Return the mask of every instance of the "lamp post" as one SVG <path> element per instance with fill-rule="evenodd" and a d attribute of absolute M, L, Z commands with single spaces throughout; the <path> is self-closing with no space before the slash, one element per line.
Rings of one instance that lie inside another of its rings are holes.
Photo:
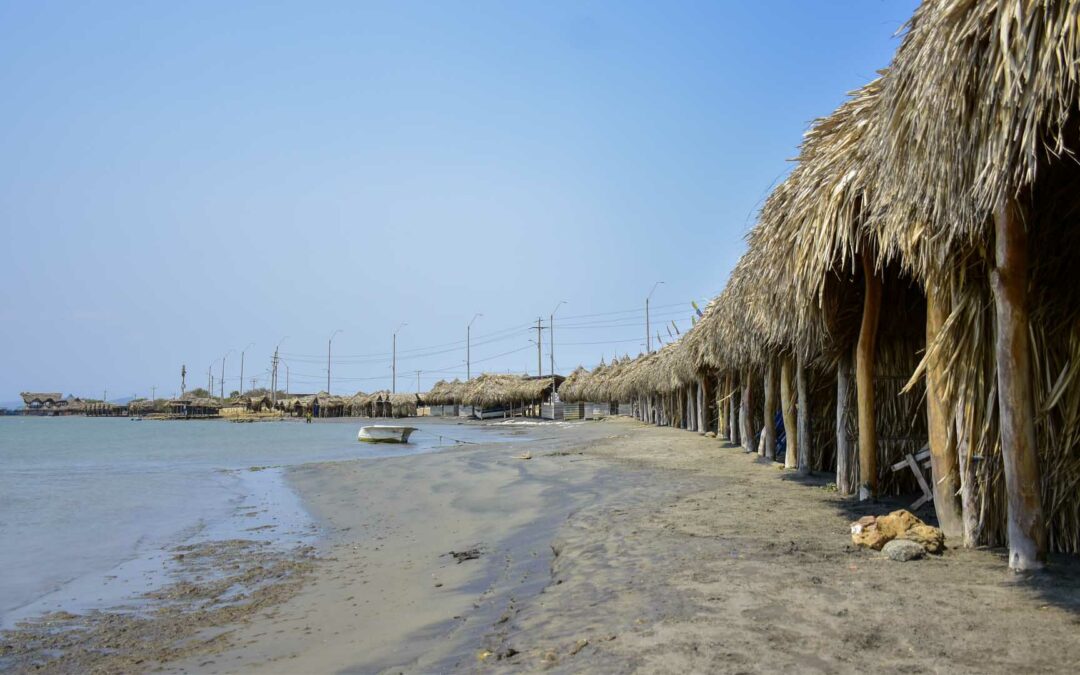
<path fill-rule="evenodd" d="M 393 335 L 392 369 L 392 393 L 396 393 L 396 337 L 401 328 L 408 325 L 407 323 L 403 322 L 394 330 Z"/>
<path fill-rule="evenodd" d="M 549 316 L 549 351 L 551 370 L 551 375 L 553 379 L 553 392 L 554 390 L 554 378 L 555 374 L 554 363 L 554 315 L 563 304 L 567 304 L 566 300 L 559 302 Z"/>
<path fill-rule="evenodd" d="M 658 286 L 665 283 L 662 281 L 657 281 L 646 298 L 645 305 L 646 333 L 646 339 L 647 353 L 652 353 L 651 345 L 649 311 L 649 305 L 651 296 L 655 291 Z"/>
<path fill-rule="evenodd" d="M 469 323 L 467 327 L 467 357 L 466 361 L 467 369 L 467 381 L 471 380 L 471 326 L 476 319 L 484 315 L 481 313 L 477 313 Z"/>
<path fill-rule="evenodd" d="M 336 329 L 330 336 L 328 339 L 327 374 L 327 391 L 328 397 L 331 393 L 331 351 L 332 341 L 337 334 L 344 331 L 341 329 Z"/>
<path fill-rule="evenodd" d="M 239 388 L 242 396 L 242 391 L 244 379 L 243 377 L 244 371 L 244 364 L 245 354 L 246 350 L 254 345 L 253 341 L 247 345 L 241 352 L 240 384 Z"/>

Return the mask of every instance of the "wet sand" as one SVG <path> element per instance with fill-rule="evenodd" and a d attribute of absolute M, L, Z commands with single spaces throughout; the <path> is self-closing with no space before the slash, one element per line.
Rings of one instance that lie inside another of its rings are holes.
<path fill-rule="evenodd" d="M 309 465 L 290 469 L 289 478 L 325 529 L 326 537 L 304 579 L 278 598 L 218 624 L 185 653 L 161 654 L 165 672 L 419 672 L 476 671 L 629 672 L 1007 672 L 1072 672 L 1080 658 L 1080 565 L 1075 558 L 1058 558 L 1045 576 L 1017 577 L 1007 571 L 1002 551 L 950 550 L 926 560 L 898 563 L 850 546 L 849 522 L 866 513 L 886 513 L 901 503 L 858 506 L 828 490 L 829 476 L 802 480 L 714 439 L 625 420 L 533 427 L 534 442 L 464 447 L 431 455 Z M 146 661 L 147 671 L 163 665 Z"/>
<path fill-rule="evenodd" d="M 443 672 L 447 671 L 684 672 L 819 671 L 826 672 L 1072 672 L 1080 658 L 1080 568 L 1074 558 L 1056 559 L 1053 573 L 1034 579 L 1008 573 L 1002 552 L 953 550 L 924 561 L 898 563 L 850 546 L 848 523 L 862 514 L 887 512 L 898 504 L 854 505 L 827 489 L 828 477 L 802 480 L 712 438 L 622 420 L 539 428 L 529 460 L 513 459 L 526 445 L 469 448 L 426 457 L 295 469 L 292 479 L 334 533 L 316 579 L 269 617 L 258 619 L 232 636 L 238 647 L 221 652 L 197 670 L 211 672 Z M 474 550 L 481 556 L 459 562 L 448 553 Z"/>

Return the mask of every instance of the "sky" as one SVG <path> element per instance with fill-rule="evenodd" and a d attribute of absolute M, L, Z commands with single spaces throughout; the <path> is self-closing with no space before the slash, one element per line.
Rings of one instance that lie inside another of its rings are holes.
<path fill-rule="evenodd" d="M 767 193 L 789 171 L 804 131 L 887 65 L 916 2 L 896 0 L 713 2 L 453 2 L 67 3 L 0 0 L 0 403 L 16 401 L 20 391 L 53 391 L 87 397 L 173 396 L 186 365 L 189 389 L 225 374 L 225 393 L 239 388 L 241 350 L 246 381 L 265 387 L 272 353 L 279 344 L 293 393 L 326 390 L 327 344 L 332 333 L 331 390 L 337 394 L 392 388 L 392 335 L 397 328 L 397 391 L 427 390 L 434 381 L 466 375 L 466 327 L 473 318 L 470 372 L 537 373 L 536 320 L 543 317 L 543 371 L 550 372 L 549 317 L 555 306 L 554 360 L 557 373 L 645 350 L 644 301 L 650 290 L 654 347 L 690 326 L 693 309 L 721 292 Z"/>

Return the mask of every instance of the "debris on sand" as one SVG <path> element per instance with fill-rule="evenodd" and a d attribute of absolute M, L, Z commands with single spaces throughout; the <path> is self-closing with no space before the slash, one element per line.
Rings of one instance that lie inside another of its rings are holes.
<path fill-rule="evenodd" d="M 851 524 L 851 534 L 853 543 L 862 547 L 880 550 L 889 542 L 897 539 L 912 541 L 923 547 L 927 553 L 940 553 L 944 548 L 945 536 L 940 529 L 927 525 L 909 511 L 901 509 L 884 516 L 866 516 Z"/>
<path fill-rule="evenodd" d="M 532 453 L 528 451 L 524 453 L 525 454 L 515 456 L 516 459 L 524 460 L 528 460 L 532 459 Z"/>
<path fill-rule="evenodd" d="M 481 547 L 477 546 L 464 551 L 451 551 L 446 554 L 454 558 L 458 565 L 465 561 L 477 559 L 483 554 L 483 550 Z"/>

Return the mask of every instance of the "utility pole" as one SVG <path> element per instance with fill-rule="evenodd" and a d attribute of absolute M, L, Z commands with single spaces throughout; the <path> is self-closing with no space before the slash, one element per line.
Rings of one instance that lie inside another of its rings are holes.
<path fill-rule="evenodd" d="M 553 388 L 554 386 L 554 378 L 555 374 L 554 359 L 554 315 L 563 304 L 566 304 L 566 301 L 560 301 L 552 311 L 549 317 L 549 351 L 551 370 L 550 372 L 553 379 Z"/>
<path fill-rule="evenodd" d="M 224 400 L 224 393 L 225 371 L 225 367 L 227 356 L 234 350 L 229 350 L 222 358 L 221 372 L 220 385 L 220 397 L 223 402 Z"/>
<path fill-rule="evenodd" d="M 270 380 L 271 398 L 272 404 L 276 404 L 276 381 L 277 369 L 278 351 L 277 347 L 272 357 L 272 362 L 270 376 Z"/>
<path fill-rule="evenodd" d="M 422 372 L 421 370 L 417 370 L 415 371 L 417 378 L 417 388 L 416 392 L 419 396 L 420 390 L 420 376 Z"/>
<path fill-rule="evenodd" d="M 288 363 L 284 362 L 286 369 L 287 378 L 286 383 L 286 396 L 289 397 L 290 388 L 289 384 L 290 376 L 290 371 Z"/>
<path fill-rule="evenodd" d="M 181 375 L 181 397 L 184 397 L 186 394 L 186 364 L 182 364 Z"/>
<path fill-rule="evenodd" d="M 208 368 L 208 397 L 212 398 L 213 385 L 212 372 L 212 368 L 213 364 L 212 362 Z"/>
<path fill-rule="evenodd" d="M 244 378 L 243 379 L 245 353 L 247 349 L 254 345 L 254 343 L 250 343 L 242 350 L 241 355 L 241 360 L 240 377 L 239 381 L 240 385 L 240 390 L 241 395 L 243 394 L 242 389 Z M 252 385 L 252 390 L 254 387 Z"/>
<path fill-rule="evenodd" d="M 393 334 L 392 368 L 392 393 L 396 393 L 396 336 L 399 330 L 408 324 L 403 322 L 395 330 Z"/>
<path fill-rule="evenodd" d="M 249 391 L 253 391 L 255 389 L 256 379 L 258 378 L 253 377 L 251 378 L 250 379 L 250 386 Z"/>
<path fill-rule="evenodd" d="M 536 328 L 537 332 L 537 342 L 536 340 L 538 355 L 538 376 L 543 374 L 542 373 L 542 318 L 538 317 Z"/>
<path fill-rule="evenodd" d="M 102 401 L 105 403 L 107 403 L 107 389 L 106 387 L 103 391 L 103 397 Z"/>
<path fill-rule="evenodd" d="M 467 365 L 467 381 L 471 380 L 471 326 L 476 319 L 484 315 L 481 313 L 477 313 L 469 323 L 467 327 L 467 357 L 466 361 Z"/>
<path fill-rule="evenodd" d="M 152 403 L 156 402 L 156 385 L 152 387 Z"/>
<path fill-rule="evenodd" d="M 336 334 L 343 332 L 341 329 L 336 329 L 330 336 L 328 340 L 327 382 L 327 394 L 330 395 L 331 385 L 331 351 L 332 341 Z"/>
<path fill-rule="evenodd" d="M 280 345 L 286 340 L 288 336 L 283 336 L 275 348 L 272 360 L 271 377 L 271 395 L 272 405 L 276 408 L 277 398 L 277 367 L 279 358 L 278 356 Z"/>
<path fill-rule="evenodd" d="M 664 281 L 658 281 L 653 286 L 645 301 L 645 311 L 647 347 L 647 353 L 652 353 L 651 342 L 651 337 L 649 315 L 649 305 L 651 296 L 659 285 L 664 284 Z"/>

